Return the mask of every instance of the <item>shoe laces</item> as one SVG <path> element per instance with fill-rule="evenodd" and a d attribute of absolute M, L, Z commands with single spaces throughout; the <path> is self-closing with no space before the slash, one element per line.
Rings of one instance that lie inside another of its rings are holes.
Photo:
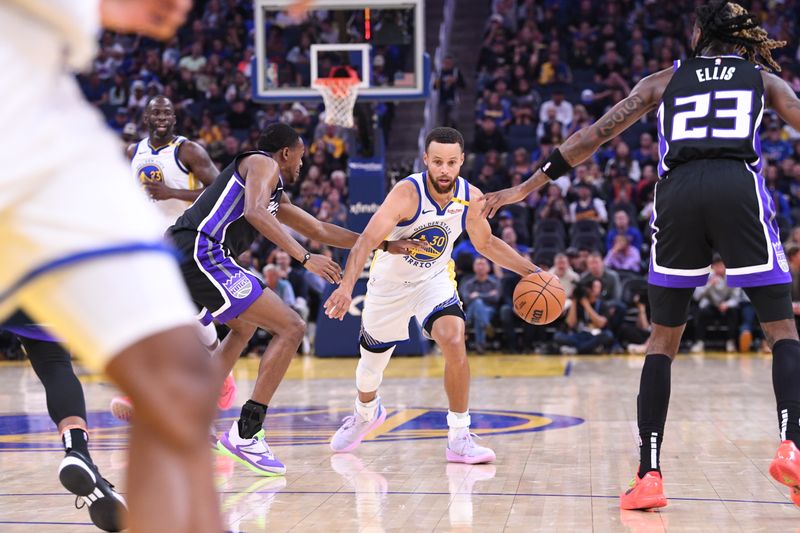
<path fill-rule="evenodd" d="M 362 417 L 359 414 L 355 413 L 353 415 L 349 415 L 343 419 L 343 424 L 341 429 L 345 430 L 349 430 L 355 425 L 360 422 L 366 423 L 372 420 L 367 420 Z M 375 415 L 377 417 L 377 411 Z"/>
<path fill-rule="evenodd" d="M 263 429 L 255 434 L 251 442 L 251 446 L 255 446 L 260 449 L 254 450 L 264 455 L 271 459 L 274 459 L 274 455 L 265 439 L 265 433 Z"/>
<path fill-rule="evenodd" d="M 472 448 L 479 446 L 473 440 L 481 440 L 481 437 L 474 433 L 468 431 L 465 432 L 456 439 L 453 440 L 454 443 L 460 442 L 464 442 L 463 449 L 467 449 Z"/>
<path fill-rule="evenodd" d="M 354 426 L 356 421 L 356 416 L 354 415 L 349 415 L 343 419 L 343 423 L 342 428 L 343 430 L 347 430 Z"/>

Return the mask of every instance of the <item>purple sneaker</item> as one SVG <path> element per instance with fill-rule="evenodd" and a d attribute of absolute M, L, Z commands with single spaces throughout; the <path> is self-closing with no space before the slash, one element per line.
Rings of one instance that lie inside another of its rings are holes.
<path fill-rule="evenodd" d="M 228 433 L 223 433 L 217 444 L 217 449 L 222 453 L 231 457 L 245 466 L 255 473 L 266 476 L 276 476 L 285 474 L 286 470 L 285 466 L 276 459 L 265 440 L 264 430 L 259 431 L 252 439 L 244 439 L 239 437 L 238 430 L 238 425 L 235 420 Z"/>
<path fill-rule="evenodd" d="M 333 451 L 339 453 L 349 452 L 358 447 L 365 436 L 373 430 L 382 425 L 386 418 L 387 413 L 379 401 L 373 420 L 366 420 L 357 413 L 344 418 L 342 426 L 337 431 L 331 439 L 330 446 Z"/>

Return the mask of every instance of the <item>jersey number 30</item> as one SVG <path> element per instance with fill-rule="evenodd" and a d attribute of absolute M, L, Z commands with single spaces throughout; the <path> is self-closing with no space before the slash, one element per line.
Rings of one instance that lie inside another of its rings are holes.
<path fill-rule="evenodd" d="M 709 137 L 727 139 L 742 139 L 750 136 L 753 92 L 749 91 L 735 90 L 728 90 L 683 97 L 675 98 L 675 107 L 680 107 L 692 104 L 692 108 L 675 113 L 672 124 L 672 141 L 676 141 L 688 139 L 705 139 Z M 735 107 L 729 107 L 713 110 L 713 117 L 717 119 L 733 119 L 732 128 L 711 128 L 707 125 L 698 125 L 690 128 L 687 123 L 691 120 L 705 119 L 712 115 L 712 104 L 722 100 L 735 100 Z"/>

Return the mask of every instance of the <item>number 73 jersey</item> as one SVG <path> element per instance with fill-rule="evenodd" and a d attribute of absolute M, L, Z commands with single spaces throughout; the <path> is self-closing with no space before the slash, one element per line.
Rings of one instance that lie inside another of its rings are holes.
<path fill-rule="evenodd" d="M 744 161 L 757 173 L 761 167 L 761 153 L 759 130 L 764 108 L 764 87 L 759 67 L 737 56 L 725 56 L 709 57 L 700 56 L 682 61 L 675 61 L 673 76 L 665 89 L 658 111 L 659 155 L 659 175 L 664 176 L 677 166 L 690 160 L 707 159 L 730 159 Z"/>
<path fill-rule="evenodd" d="M 430 249 L 426 251 L 415 251 L 408 255 L 391 254 L 381 251 L 376 251 L 370 270 L 370 279 L 374 281 L 381 280 L 410 284 L 430 279 L 448 269 L 454 272 L 451 257 L 454 243 L 465 229 L 467 211 L 469 204 L 469 183 L 463 178 L 457 176 L 452 200 L 443 208 L 434 202 L 428 190 L 427 172 L 412 174 L 397 184 L 409 181 L 414 184 L 419 200 L 414 218 L 397 225 L 387 238 L 388 240 L 415 239 L 425 241 Z"/>

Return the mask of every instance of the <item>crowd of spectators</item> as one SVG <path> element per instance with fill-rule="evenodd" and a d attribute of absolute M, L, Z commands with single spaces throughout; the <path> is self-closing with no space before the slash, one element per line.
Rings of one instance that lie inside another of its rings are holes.
<path fill-rule="evenodd" d="M 478 257 L 467 239 L 453 251 L 470 329 L 470 346 L 479 351 L 497 347 L 513 352 L 553 352 L 640 351 L 649 331 L 645 288 L 658 149 L 654 114 L 649 114 L 566 176 L 517 204 L 506 207 L 493 222 L 493 229 L 506 243 L 557 275 L 569 296 L 564 316 L 550 328 L 530 327 L 514 315 L 511 298 L 518 277 Z M 520 183 L 568 136 L 593 121 L 627 94 L 637 81 L 689 55 L 694 1 L 493 0 L 477 58 L 475 133 L 462 174 L 485 193 Z M 252 102 L 253 4 L 248 0 L 197 1 L 188 22 L 170 42 L 162 43 L 139 37 L 105 32 L 100 36 L 100 52 L 90 72 L 78 77 L 83 91 L 122 139 L 121 146 L 148 135 L 142 123 L 142 111 L 150 97 L 162 93 L 173 100 L 178 115 L 177 132 L 202 144 L 221 169 L 239 152 L 255 147 L 260 129 L 276 121 L 291 123 L 309 146 L 300 181 L 286 188 L 292 201 L 319 219 L 345 226 L 347 217 L 347 160 L 356 142 L 351 133 L 327 126 L 320 119 L 323 106 L 294 103 L 268 105 Z M 800 316 L 800 175 L 800 134 L 766 111 L 762 124 L 763 173 L 776 210 L 794 282 L 795 313 Z M 708 285 L 696 291 L 686 346 L 697 351 L 712 345 L 745 350 L 760 347 L 757 320 L 746 295 L 725 285 L 723 266 L 716 260 Z M 275 63 L 278 83 L 307 83 L 308 49 L 311 42 L 343 42 L 358 24 L 317 13 L 300 26 L 277 13 L 268 20 L 269 61 Z M 302 316 L 314 320 L 325 284 L 261 238 L 241 260 Z M 772 53 L 783 69 L 779 74 L 796 91 L 800 91 L 800 0 L 758 0 L 746 3 L 773 37 L 791 44 Z M 453 124 L 460 93 L 468 87 L 456 61 L 448 56 L 433 81 L 442 98 L 441 124 Z M 402 49 L 382 48 L 372 57 L 373 71 L 391 80 L 393 70 L 402 71 Z M 341 257 L 340 252 L 310 241 L 309 250 Z M 387 28 L 403 27 L 399 20 L 387 19 Z"/>
<path fill-rule="evenodd" d="M 290 124 L 303 137 L 307 151 L 300 179 L 284 187 L 291 200 L 318 219 L 344 226 L 347 219 L 347 162 L 350 154 L 361 148 L 355 131 L 326 125 L 322 120 L 325 108 L 319 103 L 264 104 L 253 101 L 251 82 L 254 35 L 253 1 L 249 0 L 208 0 L 196 2 L 187 22 L 174 38 L 165 43 L 130 35 L 122 35 L 107 31 L 99 37 L 100 50 L 91 70 L 77 77 L 86 97 L 102 112 L 109 126 L 120 135 L 122 147 L 148 136 L 142 117 L 145 105 L 154 95 L 167 95 L 174 104 L 177 116 L 176 133 L 201 143 L 221 171 L 240 152 L 256 148 L 260 130 L 278 121 Z M 314 12 L 301 23 L 277 11 L 267 17 L 268 61 L 275 65 L 282 84 L 308 85 L 309 67 L 309 43 L 314 42 L 346 42 L 359 37 L 351 33 L 358 24 L 335 17 L 328 11 Z M 285 283 L 277 285 L 284 300 L 306 318 L 315 319 L 324 282 L 294 265 L 262 237 L 241 260 L 256 274 L 272 278 L 276 272 Z M 309 251 L 331 255 L 341 260 L 341 251 L 312 242 L 305 242 Z M 389 69 L 394 68 L 392 46 L 379 49 L 386 56 L 372 59 Z M 392 26 L 387 19 L 381 26 L 385 32 Z"/>
<path fill-rule="evenodd" d="M 692 12 L 699 1 L 611 0 L 604 2 L 574 1 L 494 0 L 477 59 L 475 134 L 463 175 L 485 193 L 522 182 L 567 136 L 593 122 L 630 92 L 632 86 L 644 77 L 691 55 Z M 478 286 L 495 287 L 488 296 L 462 295 L 474 334 L 475 347 L 482 350 L 488 343 L 512 351 L 576 352 L 641 351 L 650 326 L 646 312 L 646 276 L 649 260 L 650 228 L 658 153 L 657 128 L 653 111 L 555 183 L 500 212 L 494 224 L 494 233 L 538 264 L 558 274 L 569 296 L 564 316 L 544 333 L 524 324 L 511 310 L 511 296 L 518 277 L 498 269 Z M 742 292 L 726 287 L 722 262 L 715 261 L 709 283 L 696 292 L 685 347 L 698 351 L 712 344 L 718 348 L 750 350 L 761 346 L 752 308 Z M 796 241 L 800 215 L 800 134 L 767 110 L 763 116 L 761 132 L 763 174 L 778 215 L 777 220 L 783 241 Z M 800 21 L 798 0 L 744 2 L 773 38 L 790 43 L 772 54 L 783 70 L 779 74 L 796 92 L 800 92 Z M 469 285 L 476 255 L 466 242 L 457 248 L 460 275 Z M 447 68 L 455 88 L 457 64 L 449 60 Z M 500 327 L 504 335 L 488 336 Z"/>

